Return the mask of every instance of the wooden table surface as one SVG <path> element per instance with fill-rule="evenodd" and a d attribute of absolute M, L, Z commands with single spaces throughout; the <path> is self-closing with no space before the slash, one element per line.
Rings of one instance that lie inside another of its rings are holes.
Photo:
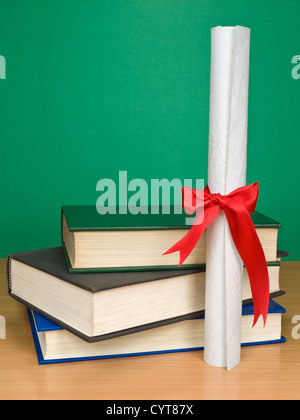
<path fill-rule="evenodd" d="M 8 296 L 5 271 L 6 260 L 2 259 L 0 263 L 0 315 L 4 316 L 6 321 L 6 339 L 0 341 L 0 400 L 9 399 L 83 399 L 114 400 L 192 400 L 215 399 L 300 399 L 300 339 L 293 338 L 292 331 L 298 324 L 292 324 L 292 318 L 298 314 L 300 323 L 300 262 L 282 262 L 280 277 L 281 289 L 286 291 L 286 295 L 280 297 L 275 300 L 286 308 L 287 312 L 283 317 L 283 335 L 287 338 L 287 343 L 242 348 L 242 362 L 229 372 L 225 369 L 208 366 L 203 361 L 203 352 L 193 352 L 122 358 L 39 366 L 37 362 L 36 354 L 25 307 Z"/>

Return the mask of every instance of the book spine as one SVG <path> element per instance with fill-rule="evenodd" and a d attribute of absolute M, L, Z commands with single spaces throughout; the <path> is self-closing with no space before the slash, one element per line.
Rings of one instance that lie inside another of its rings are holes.
<path fill-rule="evenodd" d="M 8 292 L 11 293 L 12 289 L 11 271 L 11 259 L 12 258 L 8 257 L 7 264 L 7 272 L 8 288 Z"/>
<path fill-rule="evenodd" d="M 60 231 L 61 235 L 61 242 L 63 245 L 64 241 L 63 226 L 63 220 L 64 216 L 63 207 L 61 207 L 61 213 L 60 211 L 61 217 L 61 233 Z"/>

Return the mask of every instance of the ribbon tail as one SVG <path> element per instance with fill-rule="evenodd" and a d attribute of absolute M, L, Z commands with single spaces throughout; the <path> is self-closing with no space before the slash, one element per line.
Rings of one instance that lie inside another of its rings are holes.
<path fill-rule="evenodd" d="M 179 241 L 163 254 L 164 255 L 170 254 L 179 251 L 180 255 L 179 268 L 190 254 L 196 245 L 202 235 L 208 226 L 217 216 L 221 210 L 219 206 L 215 205 L 204 209 L 204 217 L 203 222 L 199 224 L 197 221 L 197 216 L 193 225 L 186 235 Z M 202 213 L 201 216 L 202 219 Z"/>
<path fill-rule="evenodd" d="M 264 326 L 266 322 L 269 306 L 269 276 L 264 252 L 256 231 L 251 218 L 246 208 L 236 200 L 230 199 L 230 205 L 223 206 L 228 221 L 232 237 L 238 252 L 245 265 L 249 277 L 253 300 L 254 310 L 254 318 L 253 327 L 257 322 L 259 315 L 263 316 Z"/>

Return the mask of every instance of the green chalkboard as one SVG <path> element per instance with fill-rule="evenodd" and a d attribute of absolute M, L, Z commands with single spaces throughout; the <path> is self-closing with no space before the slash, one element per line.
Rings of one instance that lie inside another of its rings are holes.
<path fill-rule="evenodd" d="M 260 194 L 257 210 L 281 222 L 282 228 L 279 233 L 279 247 L 289 252 L 291 260 L 300 260 L 299 231 L 299 179 L 300 133 L 299 129 L 300 69 L 300 2 L 295 0 L 55 0 L 48 1 L 31 0 L 0 0 L 0 130 L 0 258 L 9 253 L 60 245 L 60 209 L 62 205 L 96 204 L 99 194 L 96 190 L 97 182 L 104 177 L 118 181 L 119 171 L 127 171 L 128 179 L 141 178 L 149 182 L 151 178 L 184 179 L 207 178 L 210 54 L 210 28 L 219 25 L 243 25 L 251 28 L 248 153 L 247 183 L 260 182 Z"/>

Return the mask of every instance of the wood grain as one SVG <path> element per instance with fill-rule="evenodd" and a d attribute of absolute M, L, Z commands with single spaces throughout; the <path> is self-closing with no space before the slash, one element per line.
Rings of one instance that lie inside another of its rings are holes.
<path fill-rule="evenodd" d="M 283 335 L 287 338 L 287 343 L 271 345 L 242 348 L 242 362 L 231 371 L 210 367 L 203 362 L 203 352 L 196 352 L 146 356 L 41 366 L 38 365 L 34 346 L 25 307 L 8 296 L 5 269 L 7 260 L 1 259 L 0 264 L 0 314 L 6 318 L 6 340 L 0 340 L 0 399 L 65 399 L 131 400 L 192 399 L 198 400 L 207 399 L 271 399 L 275 400 L 298 399 L 300 394 L 300 340 L 292 339 L 292 329 L 296 326 L 291 322 L 294 315 L 300 315 L 300 262 L 282 262 L 280 278 L 281 287 L 287 294 L 275 300 L 288 310 L 283 319 Z"/>

